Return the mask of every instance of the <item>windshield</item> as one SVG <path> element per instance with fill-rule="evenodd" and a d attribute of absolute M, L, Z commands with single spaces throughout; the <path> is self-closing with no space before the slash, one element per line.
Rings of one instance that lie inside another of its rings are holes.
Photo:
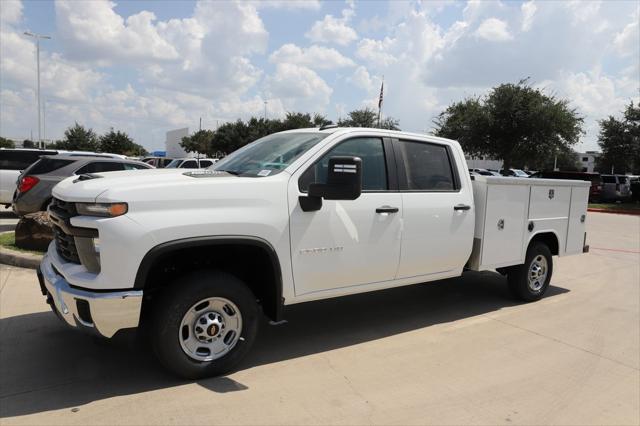
<path fill-rule="evenodd" d="M 182 161 L 181 159 L 173 159 L 169 164 L 164 167 L 167 168 L 178 168 L 178 167 Z"/>
<path fill-rule="evenodd" d="M 328 135 L 323 133 L 275 133 L 259 139 L 231 154 L 209 168 L 213 170 L 224 171 L 237 175 L 261 177 L 275 175 L 287 167 L 305 152 L 314 146 Z"/>

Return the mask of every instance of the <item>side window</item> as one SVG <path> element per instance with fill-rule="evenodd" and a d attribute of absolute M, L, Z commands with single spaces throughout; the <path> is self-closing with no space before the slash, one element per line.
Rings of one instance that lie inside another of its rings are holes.
<path fill-rule="evenodd" d="M 328 174 L 328 165 L 330 157 L 343 156 L 354 156 L 362 159 L 362 188 L 364 191 L 383 190 L 388 190 L 387 174 L 383 144 L 381 138 L 353 138 L 341 143 L 334 147 L 312 166 L 304 172 L 299 181 L 299 190 L 306 192 L 310 183 L 326 183 Z"/>
<path fill-rule="evenodd" d="M 203 168 L 209 167 L 214 163 L 210 160 L 200 160 L 200 167 Z"/>
<path fill-rule="evenodd" d="M 452 191 L 457 189 L 452 168 L 452 163 L 446 146 L 442 145 L 420 142 L 402 140 L 398 143 L 400 160 L 404 165 L 406 176 L 405 183 L 401 189 L 410 190 L 437 191 Z"/>
<path fill-rule="evenodd" d="M 185 160 L 180 166 L 180 168 L 197 169 L 198 167 L 197 162 L 194 160 Z"/>
<path fill-rule="evenodd" d="M 87 164 L 78 170 L 75 174 L 96 173 L 106 172 L 113 171 L 120 171 L 124 169 L 122 163 L 114 162 L 92 162 Z"/>
<path fill-rule="evenodd" d="M 0 169 L 9 170 L 24 170 L 39 159 L 40 155 L 45 155 L 45 152 L 21 151 L 6 151 L 2 150 L 0 153 Z"/>
<path fill-rule="evenodd" d="M 148 167 L 143 166 L 143 165 L 131 163 L 123 163 L 124 170 L 131 170 L 148 169 Z"/>

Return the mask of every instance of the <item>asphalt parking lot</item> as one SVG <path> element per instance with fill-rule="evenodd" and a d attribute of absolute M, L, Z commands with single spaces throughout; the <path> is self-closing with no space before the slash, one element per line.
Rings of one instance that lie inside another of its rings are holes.
<path fill-rule="evenodd" d="M 556 259 L 553 282 L 546 298 L 534 304 L 515 304 L 508 296 L 504 278 L 494 273 L 469 273 L 462 278 L 295 306 L 287 311 L 288 324 L 276 327 L 263 324 L 257 345 L 237 373 L 224 377 L 192 382 L 180 381 L 163 372 L 144 348 L 126 336 L 107 344 L 67 329 L 48 311 L 33 271 L 0 265 L 0 424 L 494 424 L 640 424 L 640 217 L 606 214 L 588 214 L 590 254 Z"/>

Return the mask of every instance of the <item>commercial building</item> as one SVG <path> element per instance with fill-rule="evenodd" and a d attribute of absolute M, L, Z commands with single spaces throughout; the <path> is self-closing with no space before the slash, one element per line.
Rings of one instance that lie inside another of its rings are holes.
<path fill-rule="evenodd" d="M 194 157 L 196 153 L 187 153 L 180 145 L 182 138 L 189 135 L 189 127 L 171 130 L 166 133 L 166 139 L 165 143 L 166 151 L 166 157 L 173 158 Z"/>
<path fill-rule="evenodd" d="M 597 158 L 602 154 L 596 151 L 587 151 L 584 153 L 577 153 L 582 168 L 581 169 L 582 172 L 586 172 L 593 173 L 595 169 Z"/>

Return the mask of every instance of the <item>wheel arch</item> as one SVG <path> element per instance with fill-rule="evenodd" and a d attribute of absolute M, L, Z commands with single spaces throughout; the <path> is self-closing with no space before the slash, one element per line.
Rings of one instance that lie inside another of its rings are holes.
<path fill-rule="evenodd" d="M 530 237 L 527 247 L 527 251 L 535 242 L 541 242 L 547 245 L 553 256 L 554 255 L 560 255 L 560 240 L 558 236 L 554 230 L 541 230 Z"/>
<path fill-rule="evenodd" d="M 182 254 L 197 254 L 205 258 L 207 254 L 219 253 L 230 250 L 234 252 L 245 249 L 252 249 L 251 253 L 255 255 L 248 259 L 244 269 L 249 271 L 251 262 L 264 262 L 270 266 L 269 276 L 265 276 L 268 288 L 262 287 L 256 282 L 247 283 L 260 302 L 266 315 L 274 321 L 281 321 L 283 316 L 283 308 L 284 304 L 282 284 L 282 273 L 278 255 L 273 246 L 267 241 L 259 237 L 231 235 L 233 236 L 209 236 L 193 237 L 169 241 L 157 245 L 147 252 L 139 265 L 134 284 L 135 289 L 142 290 L 160 286 L 154 282 L 149 286 L 150 280 L 154 279 L 154 270 L 158 268 L 161 262 L 170 259 L 169 263 L 173 262 Z M 235 271 L 227 264 L 214 264 L 206 266 L 199 262 L 196 266 L 202 269 L 207 268 L 219 268 L 233 273 L 241 271 Z M 238 262 L 242 259 L 234 259 Z"/>

